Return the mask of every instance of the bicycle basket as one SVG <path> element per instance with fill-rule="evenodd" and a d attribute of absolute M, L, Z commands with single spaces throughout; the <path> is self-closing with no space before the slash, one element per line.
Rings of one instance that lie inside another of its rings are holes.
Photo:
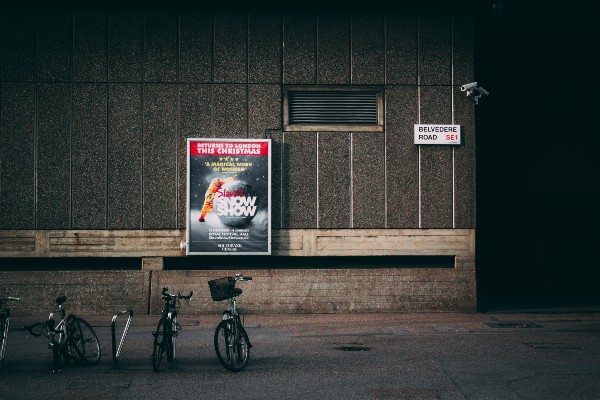
<path fill-rule="evenodd" d="M 225 277 L 209 281 L 208 282 L 212 297 L 213 301 L 219 301 L 231 298 L 234 296 L 235 279 L 231 277 Z"/>

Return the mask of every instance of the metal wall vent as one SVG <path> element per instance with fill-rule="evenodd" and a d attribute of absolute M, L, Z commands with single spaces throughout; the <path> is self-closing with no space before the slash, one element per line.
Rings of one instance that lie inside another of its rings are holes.
<path fill-rule="evenodd" d="M 358 92 L 343 92 L 291 92 L 289 95 L 289 110 L 290 124 L 313 124 L 326 125 L 330 124 L 341 125 L 376 125 L 378 120 L 377 97 L 377 92 L 371 92 L 364 93 Z"/>
<path fill-rule="evenodd" d="M 284 120 L 287 130 L 319 130 L 330 131 L 343 130 L 366 131 L 382 131 L 383 127 L 382 108 L 382 91 L 374 89 L 366 90 L 345 90 L 341 89 L 329 90 L 320 88 L 314 89 L 307 90 L 298 89 L 286 91 L 285 110 Z"/>

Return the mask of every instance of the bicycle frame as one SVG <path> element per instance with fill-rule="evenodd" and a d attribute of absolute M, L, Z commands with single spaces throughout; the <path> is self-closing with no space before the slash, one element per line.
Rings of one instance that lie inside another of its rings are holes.
<path fill-rule="evenodd" d="M 214 345 L 217 356 L 222 365 L 234 372 L 238 372 L 244 369 L 249 360 L 251 344 L 246 331 L 244 327 L 242 310 L 237 307 L 237 297 L 242 293 L 241 289 L 235 288 L 235 283 L 241 281 L 251 281 L 252 277 L 244 277 L 239 273 L 234 277 L 220 278 L 209 282 L 209 286 L 211 290 L 211 295 L 214 301 L 228 300 L 228 306 L 223 312 L 222 320 L 217 326 L 214 337 Z"/>
<path fill-rule="evenodd" d="M 67 350 L 65 346 L 67 343 L 69 336 L 67 321 L 65 319 L 65 312 L 61 304 L 57 304 L 57 307 L 55 311 L 50 313 L 47 321 L 48 333 L 48 348 L 52 350 L 53 356 L 53 372 L 60 372 L 60 362 L 61 355 L 70 356 L 66 354 Z M 58 312 L 60 316 L 60 320 L 58 324 L 55 323 L 54 312 Z"/>
<path fill-rule="evenodd" d="M 229 299 L 229 303 L 227 308 L 223 311 L 223 320 L 227 320 L 232 319 L 237 322 L 238 322 L 243 326 L 242 314 L 241 314 L 239 308 L 238 310 L 237 304 L 236 297 L 232 297 L 234 298 Z"/>
<path fill-rule="evenodd" d="M 55 325 L 54 312 L 50 313 L 48 318 L 49 336 L 48 334 L 49 344 L 49 348 L 51 348 L 55 345 L 61 345 L 67 342 L 68 338 L 68 334 L 67 323 L 65 319 L 65 312 L 63 308 L 62 309 L 62 304 L 58 304 L 55 312 L 60 312 L 60 320 L 58 324 Z M 58 340 L 56 340 L 56 336 L 58 333 Z"/>
<path fill-rule="evenodd" d="M 181 300 L 191 300 L 193 292 L 186 296 L 177 293 L 176 295 L 168 293 L 168 288 L 164 287 L 162 293 L 162 298 L 165 303 L 161 315 L 156 331 L 153 331 L 154 340 L 152 357 L 153 367 L 155 371 L 159 370 L 163 354 L 167 354 L 167 361 L 171 362 L 175 357 L 175 353 L 176 349 L 175 342 L 179 330 L 181 329 L 177 322 L 178 306 Z"/>
<path fill-rule="evenodd" d="M 163 310 L 163 317 L 168 325 L 172 326 L 170 332 L 171 338 L 166 338 L 168 344 L 170 341 L 171 350 L 170 357 L 171 359 L 175 358 L 176 349 L 174 341 L 177 336 L 178 331 L 177 328 L 177 305 L 178 299 L 173 297 L 165 302 L 165 307 Z"/>
<path fill-rule="evenodd" d="M 42 335 L 46 336 L 48 340 L 48 348 L 52 350 L 53 362 L 53 372 L 60 372 L 61 359 L 63 356 L 66 363 L 73 359 L 78 363 L 82 362 L 88 364 L 96 364 L 101 359 L 101 348 L 96 334 L 93 329 L 86 321 L 71 314 L 65 318 L 66 313 L 62 305 L 66 300 L 66 296 L 61 296 L 56 299 L 54 311 L 50 313 L 48 319 L 34 324 L 26 328 L 34 337 L 38 337 Z M 56 312 L 61 317 L 57 324 L 55 318 Z"/>

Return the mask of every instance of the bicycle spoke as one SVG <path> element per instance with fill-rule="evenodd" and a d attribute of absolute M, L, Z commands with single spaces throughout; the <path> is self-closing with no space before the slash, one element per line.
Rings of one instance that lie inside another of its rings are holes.
<path fill-rule="evenodd" d="M 99 362 L 101 357 L 101 348 L 96 334 L 90 325 L 84 320 L 76 317 L 72 323 L 73 328 L 72 331 L 72 336 L 70 338 L 70 346 L 74 347 L 76 353 L 83 362 L 90 364 L 95 364 Z"/>
<path fill-rule="evenodd" d="M 215 350 L 219 361 L 228 369 L 235 372 L 240 371 L 245 367 L 249 359 L 249 341 L 246 333 L 241 326 L 235 322 L 227 321 L 222 321 L 217 327 L 214 340 Z"/>

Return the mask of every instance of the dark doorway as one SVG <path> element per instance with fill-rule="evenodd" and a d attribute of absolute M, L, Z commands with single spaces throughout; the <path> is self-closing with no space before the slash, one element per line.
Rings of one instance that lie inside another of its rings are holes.
<path fill-rule="evenodd" d="M 600 40 L 600 29 L 591 10 L 569 8 L 553 9 L 556 5 L 530 4 L 526 6 L 504 2 L 502 15 L 493 16 L 491 8 L 482 12 L 476 27 L 475 78 L 491 95 L 480 100 L 476 110 L 477 126 L 477 253 L 479 306 L 481 311 L 510 309 L 573 307 L 594 307 L 600 305 L 598 246 L 600 215 L 600 180 L 598 156 L 600 137 L 597 97 L 600 89 L 596 68 L 591 58 Z"/>

